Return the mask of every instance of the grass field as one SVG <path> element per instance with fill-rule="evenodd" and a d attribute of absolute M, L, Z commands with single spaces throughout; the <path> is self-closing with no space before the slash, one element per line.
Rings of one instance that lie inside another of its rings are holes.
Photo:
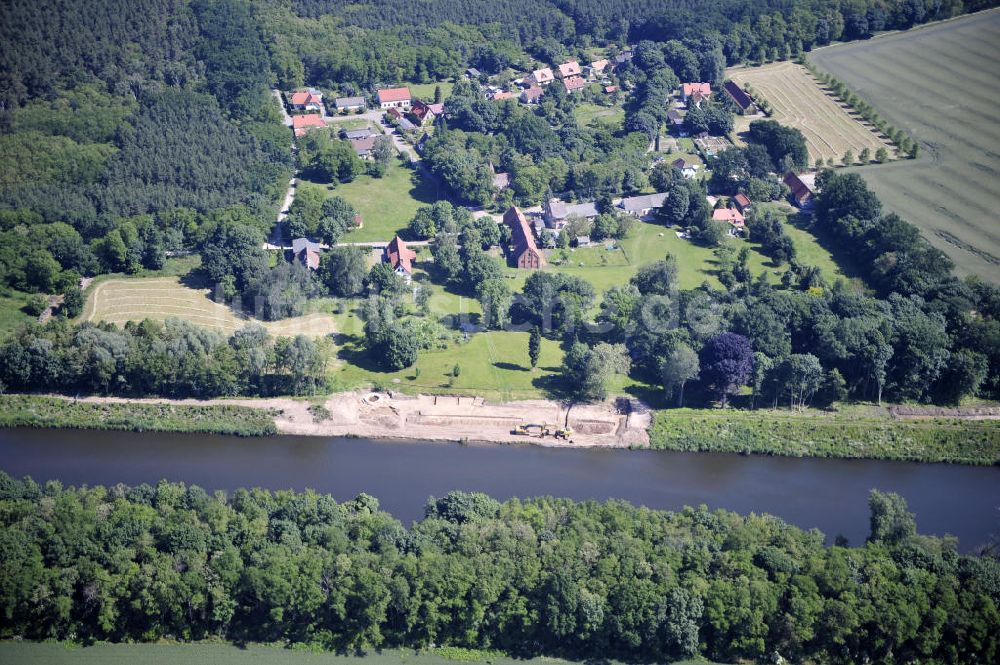
<path fill-rule="evenodd" d="M 882 408 L 858 405 L 839 412 L 774 410 L 747 411 L 731 409 L 674 409 L 656 412 L 650 435 L 651 447 L 674 450 L 749 453 L 803 457 L 863 458 L 992 465 L 1000 464 L 1000 429 L 993 422 L 942 418 L 896 420 Z"/>
<path fill-rule="evenodd" d="M 410 90 L 412 96 L 426 102 L 432 102 L 434 98 L 435 87 L 440 86 L 442 93 L 442 99 L 446 100 L 451 93 L 455 83 L 451 81 L 442 81 L 434 83 L 409 83 L 405 84 Z"/>
<path fill-rule="evenodd" d="M 80 402 L 42 396 L 10 394 L 0 396 L 0 427 L 29 427 L 115 430 L 132 431 L 196 432 L 245 436 L 262 436 L 277 434 L 273 413 L 269 410 L 236 405 L 179 405 L 142 403 L 120 404 Z"/>
<path fill-rule="evenodd" d="M 615 106 L 610 107 L 587 103 L 580 103 L 573 110 L 573 114 L 580 126 L 586 126 L 596 121 L 601 124 L 605 124 L 619 129 L 624 121 L 625 116 L 624 111 L 621 107 Z"/>
<path fill-rule="evenodd" d="M 12 290 L 6 295 L 0 295 L 0 339 L 4 338 L 10 333 L 26 323 L 35 319 L 23 311 L 23 307 L 25 306 L 30 295 Z"/>
<path fill-rule="evenodd" d="M 626 284 L 641 266 L 663 258 L 669 253 L 678 260 L 678 282 L 682 289 L 696 288 L 706 281 L 714 287 L 721 287 L 717 274 L 717 261 L 712 249 L 678 237 L 674 229 L 648 222 L 639 222 L 629 237 L 619 242 L 620 249 L 608 251 L 604 245 L 581 249 L 565 250 L 566 260 L 557 264 L 563 257 L 562 250 L 554 250 L 550 257 L 550 265 L 547 269 L 576 275 L 590 282 L 599 294 L 611 287 Z M 831 256 L 819 246 L 809 232 L 787 226 L 799 251 L 813 259 L 804 262 L 820 265 L 826 275 L 834 277 L 840 274 Z M 772 283 L 777 283 L 787 266 L 778 267 L 773 265 L 769 258 L 759 252 L 756 245 L 749 243 L 751 248 L 749 266 L 754 275 L 764 271 Z M 529 271 L 509 269 L 516 276 L 512 288 L 519 289 Z M 741 239 L 731 239 L 730 243 L 737 251 L 748 243 Z"/>
<path fill-rule="evenodd" d="M 88 290 L 86 303 L 80 321 L 104 321 L 122 325 L 128 320 L 139 321 L 147 318 L 161 321 L 173 316 L 224 334 L 229 334 L 249 323 L 249 319 L 238 317 L 230 307 L 210 300 L 208 288 L 193 288 L 186 286 L 176 277 L 129 278 L 113 277 L 96 281 Z M 327 335 L 335 331 L 334 318 L 324 314 L 308 314 L 304 316 L 273 322 L 260 322 L 272 334 L 282 336 L 302 334 L 313 336 Z"/>
<path fill-rule="evenodd" d="M 420 206 L 429 205 L 441 198 L 434 183 L 424 177 L 419 169 L 411 169 L 393 160 L 386 175 L 379 179 L 364 175 L 349 183 L 339 184 L 332 188 L 328 186 L 303 180 L 299 185 L 301 191 L 311 188 L 321 189 L 327 196 L 340 196 L 352 204 L 361 215 L 364 223 L 363 228 L 352 231 L 343 237 L 344 242 L 390 241 L 394 235 L 404 231 Z"/>
<path fill-rule="evenodd" d="M 183 662 L 189 665 L 242 665 L 249 663 L 276 665 L 453 665 L 457 663 L 491 663 L 495 665 L 572 665 L 572 661 L 541 657 L 528 659 L 503 657 L 481 652 L 445 648 L 419 654 L 411 650 L 390 649 L 361 656 L 338 655 L 333 653 L 290 650 L 268 645 L 252 644 L 242 646 L 214 643 L 174 644 L 102 644 L 86 647 L 55 643 L 3 642 L 0 645 L 0 662 L 10 665 L 172 665 Z M 714 665 L 706 660 L 680 662 L 674 665 Z M 617 661 L 601 659 L 602 664 L 614 665 Z"/>
<path fill-rule="evenodd" d="M 1000 282 L 1000 230 L 995 215 L 1000 206 L 1000 114 L 997 109 L 1000 101 L 1000 10 L 989 11 L 861 42 L 820 49 L 810 54 L 810 61 L 823 70 L 828 71 L 874 105 L 885 118 L 914 137 L 922 147 L 922 158 L 859 170 L 890 211 L 894 211 L 919 227 L 930 242 L 950 256 L 961 274 L 977 274 L 994 282 Z"/>
<path fill-rule="evenodd" d="M 772 118 L 785 125 L 798 128 L 805 135 L 811 165 L 817 158 L 832 158 L 837 164 L 849 149 L 856 158 L 863 148 L 868 148 L 872 155 L 881 147 L 892 148 L 871 130 L 849 114 L 844 105 L 827 93 L 803 66 L 787 61 L 750 68 L 741 67 L 728 70 L 726 75 L 741 86 L 748 83 L 753 87 L 755 95 L 761 96 L 770 103 L 774 111 Z M 738 118 L 746 123 L 754 118 Z"/>

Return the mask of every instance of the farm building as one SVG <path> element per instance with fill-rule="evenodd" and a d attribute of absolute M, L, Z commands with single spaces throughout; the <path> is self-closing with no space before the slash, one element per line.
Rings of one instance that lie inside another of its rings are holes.
<path fill-rule="evenodd" d="M 667 197 L 667 193 L 656 193 L 650 194 L 623 198 L 617 206 L 630 215 L 640 218 L 647 217 L 653 210 L 662 206 Z"/>
<path fill-rule="evenodd" d="M 512 257 L 517 267 L 524 269 L 536 269 L 544 267 L 546 263 L 544 256 L 535 243 L 535 239 L 527 220 L 521 211 L 516 207 L 512 207 L 503 215 L 503 222 L 509 226 L 511 230 L 513 248 Z"/>
<path fill-rule="evenodd" d="M 320 253 L 322 250 L 322 245 L 318 244 L 303 237 L 293 239 L 291 252 L 293 260 L 298 261 L 311 270 L 318 270 L 320 263 Z"/>
<path fill-rule="evenodd" d="M 298 137 L 303 136 L 309 131 L 319 128 L 325 128 L 326 125 L 321 116 L 314 114 L 292 116 L 292 125 L 294 135 Z"/>
<path fill-rule="evenodd" d="M 408 248 L 403 240 L 397 235 L 385 248 L 383 256 L 383 260 L 389 264 L 397 274 L 401 275 L 408 282 L 412 279 L 413 269 L 412 263 L 416 258 L 416 252 Z"/>
<path fill-rule="evenodd" d="M 507 91 L 501 90 L 490 94 L 490 98 L 494 101 L 502 101 L 514 98 L 514 93 Z"/>
<path fill-rule="evenodd" d="M 418 100 L 414 100 L 410 109 L 409 116 L 417 126 L 422 126 L 426 124 L 433 124 L 436 116 L 430 105 Z"/>
<path fill-rule="evenodd" d="M 755 104 L 748 94 L 735 82 L 730 80 L 725 83 L 723 87 L 729 97 L 736 105 L 744 115 L 754 113 L 757 111 Z"/>
<path fill-rule="evenodd" d="M 322 93 L 313 89 L 292 93 L 289 98 L 289 105 L 291 109 L 295 111 L 312 112 L 322 112 Z"/>
<path fill-rule="evenodd" d="M 697 174 L 700 165 L 683 158 L 679 158 L 670 163 L 673 167 L 681 171 L 683 175 L 686 179 L 693 179 Z"/>
<path fill-rule="evenodd" d="M 336 108 L 340 110 L 354 111 L 367 109 L 367 103 L 364 97 L 342 97 L 340 98 L 336 98 L 334 102 Z"/>
<path fill-rule="evenodd" d="M 480 79 L 481 73 L 478 69 L 469 67 L 466 71 L 466 76 L 471 79 Z"/>
<path fill-rule="evenodd" d="M 562 229 L 571 218 L 589 219 L 596 218 L 599 214 L 595 202 L 586 202 L 575 204 L 568 204 L 557 198 L 553 198 L 543 203 L 543 218 L 546 226 L 553 229 Z"/>
<path fill-rule="evenodd" d="M 783 183 L 789 187 L 791 200 L 800 208 L 806 208 L 811 206 L 814 194 L 813 187 L 807 180 L 806 176 L 800 176 L 790 171 L 783 177 Z"/>
<path fill-rule="evenodd" d="M 376 136 L 372 134 L 360 137 L 349 140 L 356 153 L 361 159 L 370 159 L 372 156 L 376 140 Z"/>
<path fill-rule="evenodd" d="M 367 127 L 362 129 L 350 130 L 342 130 L 341 133 L 342 138 L 352 141 L 374 136 L 375 132 Z"/>
<path fill-rule="evenodd" d="M 381 89 L 377 91 L 377 99 L 382 109 L 400 108 L 406 110 L 410 108 L 412 102 L 412 98 L 408 87 Z"/>

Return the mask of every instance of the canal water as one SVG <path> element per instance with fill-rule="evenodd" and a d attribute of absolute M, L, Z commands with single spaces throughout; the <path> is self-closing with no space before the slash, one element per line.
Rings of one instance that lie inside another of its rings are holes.
<path fill-rule="evenodd" d="M 960 548 L 968 552 L 1000 532 L 1000 468 L 855 460 L 809 459 L 680 452 L 543 448 L 529 445 L 465 445 L 446 443 L 280 436 L 257 439 L 195 434 L 135 433 L 70 430 L 0 429 L 0 468 L 15 477 L 29 475 L 38 481 L 57 479 L 66 484 L 154 483 L 161 479 L 196 484 L 210 491 L 252 486 L 273 489 L 315 489 L 345 501 L 364 491 L 378 498 L 381 506 L 406 524 L 421 517 L 427 499 L 454 490 L 481 491 L 499 499 L 545 495 L 583 499 L 619 498 L 660 510 L 700 504 L 745 513 L 772 513 L 800 527 L 821 529 L 830 541 L 839 534 L 860 545 L 869 534 L 867 499 L 870 489 L 898 492 L 907 500 L 922 533 L 958 536 Z"/>

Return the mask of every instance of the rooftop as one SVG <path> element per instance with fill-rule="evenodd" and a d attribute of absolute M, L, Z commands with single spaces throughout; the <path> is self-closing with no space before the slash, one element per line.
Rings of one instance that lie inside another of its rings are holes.
<path fill-rule="evenodd" d="M 401 87 L 398 88 L 379 89 L 377 93 L 379 103 L 408 101 L 412 98 L 408 87 Z"/>

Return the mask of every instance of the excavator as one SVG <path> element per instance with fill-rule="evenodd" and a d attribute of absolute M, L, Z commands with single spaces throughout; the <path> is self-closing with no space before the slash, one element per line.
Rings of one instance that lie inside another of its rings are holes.
<path fill-rule="evenodd" d="M 526 423 L 517 425 L 511 434 L 525 436 L 537 436 L 542 439 L 548 436 L 552 436 L 558 439 L 569 440 L 573 433 L 573 429 L 566 427 L 562 428 L 548 424 L 536 424 Z"/>

